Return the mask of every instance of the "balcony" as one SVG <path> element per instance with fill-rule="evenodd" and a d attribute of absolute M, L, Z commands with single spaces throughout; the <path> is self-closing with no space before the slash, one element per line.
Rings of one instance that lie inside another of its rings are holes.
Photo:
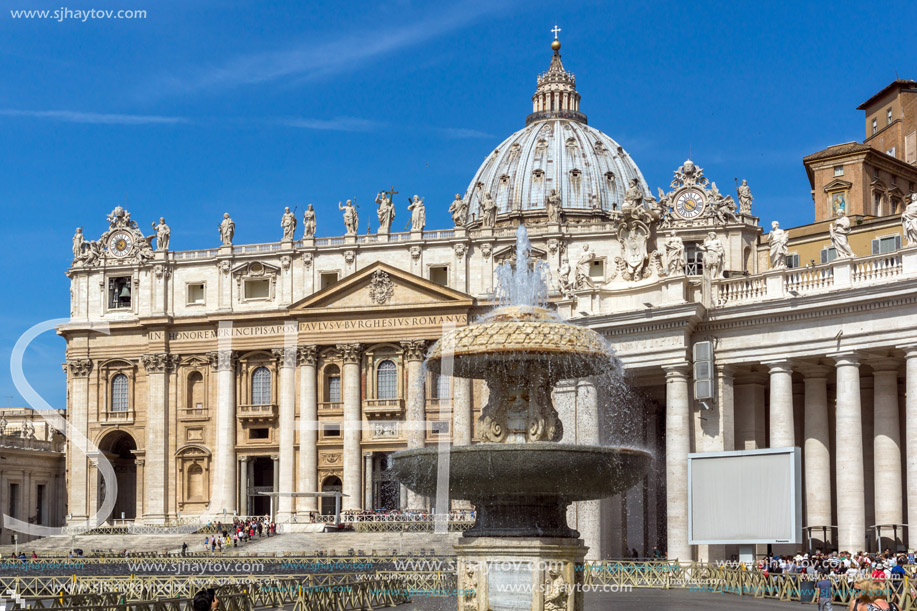
<path fill-rule="evenodd" d="M 121 410 L 117 411 L 103 411 L 100 415 L 101 424 L 114 425 L 125 425 L 134 423 L 134 414 L 133 410 Z"/>
<path fill-rule="evenodd" d="M 404 403 L 403 399 L 368 399 L 363 402 L 363 411 L 364 415 L 367 419 L 380 418 L 398 418 L 402 416 L 404 411 Z"/>
<path fill-rule="evenodd" d="M 343 415 L 343 403 L 338 401 L 336 402 L 320 402 L 318 405 L 318 410 L 321 415 Z"/>
<path fill-rule="evenodd" d="M 237 409 L 237 417 L 242 420 L 248 422 L 261 422 L 266 423 L 274 421 L 277 416 L 277 404 L 250 405 L 247 404 L 243 405 L 239 405 Z"/>
<path fill-rule="evenodd" d="M 179 410 L 178 417 L 180 421 L 204 421 L 210 419 L 209 409 L 205 408 L 183 408 Z"/>

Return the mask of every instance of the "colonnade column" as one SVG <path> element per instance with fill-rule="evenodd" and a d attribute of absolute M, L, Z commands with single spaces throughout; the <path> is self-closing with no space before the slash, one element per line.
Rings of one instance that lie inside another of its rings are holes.
<path fill-rule="evenodd" d="M 250 458 L 246 456 L 240 456 L 238 459 L 238 483 L 239 487 L 237 505 L 237 512 L 241 515 L 246 515 L 249 513 L 248 506 L 248 466 Z"/>
<path fill-rule="evenodd" d="M 805 474 L 806 526 L 829 526 L 832 522 L 832 494 L 827 386 L 827 378 L 830 368 L 822 366 L 810 366 L 800 370 L 804 377 L 804 465 Z"/>
<path fill-rule="evenodd" d="M 318 492 L 317 459 L 317 429 L 318 425 L 317 412 L 317 346 L 308 345 L 297 348 L 297 361 L 299 365 L 300 381 L 299 465 L 298 492 Z M 318 497 L 299 497 L 296 511 L 306 513 L 318 510 Z"/>
<path fill-rule="evenodd" d="M 870 362 L 874 373 L 874 482 L 875 516 L 876 524 L 901 524 L 903 519 L 902 471 L 898 395 L 898 375 L 899 361 L 894 359 L 884 359 Z"/>
<path fill-rule="evenodd" d="M 88 447 L 76 452 L 77 445 L 71 438 L 67 443 L 67 458 L 70 464 L 70 479 L 68 509 L 73 523 L 84 521 L 89 517 L 88 497 L 87 496 L 88 480 L 87 457 Z M 74 359 L 69 361 L 70 392 L 68 410 L 72 427 L 84 437 L 88 432 L 88 413 L 89 377 L 93 363 L 91 359 Z"/>
<path fill-rule="evenodd" d="M 166 522 L 169 512 L 168 495 L 169 475 L 168 470 L 170 417 L 169 408 L 169 375 L 173 367 L 173 355 L 164 352 L 153 354 L 145 354 L 140 357 L 147 375 L 148 397 L 146 432 L 146 462 L 144 490 L 144 522 L 148 524 L 161 524 Z"/>
<path fill-rule="evenodd" d="M 360 367 L 362 356 L 362 346 L 358 343 L 338 344 L 343 360 L 342 383 L 343 389 L 343 481 L 342 486 L 344 497 L 342 501 L 342 510 L 360 510 L 362 506 L 362 462 L 361 447 L 362 427 L 361 406 L 362 402 L 361 391 L 361 376 Z"/>
<path fill-rule="evenodd" d="M 693 556 L 688 540 L 688 470 L 687 457 L 690 451 L 690 401 L 688 383 L 690 366 L 686 363 L 665 368 L 666 374 L 666 482 L 668 559 L 672 560 L 691 561 Z"/>
<path fill-rule="evenodd" d="M 214 491 L 210 507 L 211 512 L 216 513 L 225 509 L 228 514 L 235 513 L 237 506 L 234 488 L 236 481 L 236 428 L 235 399 L 236 369 L 238 353 L 228 350 L 209 352 L 210 367 L 216 372 L 217 380 L 216 430 L 214 454 Z M 244 503 L 244 497 L 238 500 L 239 504 Z"/>
<path fill-rule="evenodd" d="M 406 408 L 407 444 L 407 449 L 416 449 L 424 447 L 426 434 L 425 417 L 425 392 L 422 363 L 426 349 L 426 342 L 422 340 L 407 340 L 401 342 L 406 362 L 407 376 Z M 407 509 L 415 510 L 424 509 L 424 497 L 408 489 L 407 494 Z"/>
<path fill-rule="evenodd" d="M 908 535 L 908 548 L 917 548 L 917 344 L 904 347 L 906 359 L 906 399 L 905 410 L 906 470 L 908 521 L 909 526 Z"/>
<path fill-rule="evenodd" d="M 769 367 L 770 381 L 770 434 L 769 447 L 774 448 L 794 447 L 795 443 L 795 438 L 792 377 L 792 368 L 789 361 L 784 360 L 765 364 Z"/>
<path fill-rule="evenodd" d="M 295 346 L 273 349 L 273 353 L 279 360 L 279 411 L 278 420 L 279 470 L 279 488 L 275 491 L 281 493 L 277 496 L 276 515 L 276 520 L 282 523 L 290 521 L 294 508 L 293 498 L 291 494 L 294 490 L 295 475 L 294 470 L 295 414 L 295 376 L 296 350 Z"/>
<path fill-rule="evenodd" d="M 453 389 L 453 399 L 452 403 L 453 415 L 453 430 L 452 439 L 453 445 L 470 445 L 473 436 L 472 378 L 452 377 Z"/>
<path fill-rule="evenodd" d="M 853 553 L 864 548 L 866 530 L 864 490 L 864 467 L 860 393 L 859 360 L 857 355 L 851 352 L 836 355 L 837 398 L 836 403 L 836 463 L 838 538 L 839 550 Z"/>
<path fill-rule="evenodd" d="M 363 454 L 364 460 L 364 508 L 369 509 L 373 509 L 373 482 L 372 478 L 373 468 L 373 452 L 366 452 Z"/>

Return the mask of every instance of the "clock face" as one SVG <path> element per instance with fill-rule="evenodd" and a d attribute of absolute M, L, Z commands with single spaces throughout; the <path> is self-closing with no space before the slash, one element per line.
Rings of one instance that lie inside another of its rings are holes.
<path fill-rule="evenodd" d="M 705 200 L 701 192 L 693 190 L 687 190 L 677 197 L 674 204 L 674 210 L 679 216 L 685 219 L 692 219 L 697 217 L 703 212 L 705 205 Z"/>
<path fill-rule="evenodd" d="M 123 258 L 130 254 L 134 247 L 133 237 L 129 232 L 120 231 L 111 235 L 108 242 L 108 250 L 111 255 L 118 258 Z"/>

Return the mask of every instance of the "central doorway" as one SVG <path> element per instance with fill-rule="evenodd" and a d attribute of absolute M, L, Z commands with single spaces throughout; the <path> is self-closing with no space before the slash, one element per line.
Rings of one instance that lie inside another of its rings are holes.
<path fill-rule="evenodd" d="M 100 508 L 109 492 L 115 494 L 115 504 L 109 520 L 136 520 L 137 467 L 134 452 L 137 448 L 136 442 L 129 434 L 123 431 L 112 431 L 101 440 L 99 447 L 112 464 L 116 477 L 115 490 L 108 491 L 101 473 L 97 472 L 97 510 Z"/>
<path fill-rule="evenodd" d="M 269 457 L 254 457 L 251 466 L 251 486 L 249 490 L 249 509 L 252 515 L 266 515 L 270 514 L 271 506 L 271 497 L 260 494 L 260 492 L 275 492 L 274 487 L 274 461 Z"/>
<path fill-rule="evenodd" d="M 342 492 L 342 480 L 336 476 L 329 476 L 322 481 L 322 492 Z M 321 511 L 322 515 L 335 515 L 335 497 L 321 497 Z"/>

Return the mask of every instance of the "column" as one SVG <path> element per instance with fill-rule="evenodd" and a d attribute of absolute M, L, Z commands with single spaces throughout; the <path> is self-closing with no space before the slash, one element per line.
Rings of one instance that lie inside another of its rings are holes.
<path fill-rule="evenodd" d="M 146 461 L 144 491 L 144 522 L 148 524 L 161 524 L 166 522 L 168 518 L 169 496 L 168 491 L 169 477 L 168 473 L 170 416 L 168 399 L 169 395 L 169 377 L 173 364 L 173 355 L 167 353 L 143 354 L 141 360 L 145 369 L 147 378 L 148 396 L 146 419 Z"/>
<path fill-rule="evenodd" d="M 425 390 L 422 365 L 427 343 L 423 340 L 408 340 L 401 342 L 404 352 L 407 370 L 406 414 L 407 436 L 407 449 L 416 449 L 424 447 L 426 430 L 425 421 Z M 423 496 L 417 494 L 409 489 L 407 493 L 407 510 L 419 510 L 425 508 L 425 501 Z"/>
<path fill-rule="evenodd" d="M 898 374 L 899 362 L 893 358 L 869 362 L 873 369 L 874 385 L 874 464 L 875 516 L 876 524 L 903 524 L 902 468 L 898 394 Z"/>
<path fill-rule="evenodd" d="M 278 487 L 275 491 L 279 493 L 275 507 L 277 521 L 282 523 L 289 522 L 293 513 L 293 497 L 295 477 L 294 462 L 295 427 L 295 377 L 296 347 L 286 347 L 273 350 L 274 355 L 279 358 L 279 409 L 278 424 L 279 466 Z"/>
<path fill-rule="evenodd" d="M 793 447 L 795 443 L 795 437 L 793 405 L 792 370 L 789 360 L 765 363 L 769 367 L 770 381 L 770 448 L 778 448 Z"/>
<path fill-rule="evenodd" d="M 734 368 L 729 365 L 721 364 L 716 366 L 717 376 L 717 389 L 716 393 L 717 401 L 716 407 L 718 419 L 718 425 L 715 438 L 708 439 L 708 451 L 730 451 L 735 449 L 735 437 Z"/>
<path fill-rule="evenodd" d="M 300 443 L 298 492 L 318 492 L 317 455 L 317 359 L 317 345 L 299 346 L 297 353 L 300 376 Z M 300 497 L 297 502 L 297 511 L 305 514 L 319 509 L 317 497 Z"/>
<path fill-rule="evenodd" d="M 757 373 L 744 373 L 734 382 L 735 430 L 735 450 L 747 450 L 765 448 L 765 390 L 768 380 L 766 375 Z"/>
<path fill-rule="evenodd" d="M 279 481 L 280 471 L 279 466 L 280 458 L 278 454 L 270 455 L 272 462 L 272 492 L 276 493 L 279 489 Z M 271 496 L 271 519 L 276 520 L 276 515 L 278 507 L 278 496 Z"/>
<path fill-rule="evenodd" d="M 364 476 L 365 480 L 364 485 L 364 508 L 369 509 L 373 509 L 374 505 L 373 500 L 373 483 L 372 479 L 373 469 L 373 452 L 366 452 L 363 454 L 364 460 Z"/>
<path fill-rule="evenodd" d="M 342 490 L 345 495 L 342 500 L 342 510 L 362 510 L 361 443 L 362 426 L 361 411 L 361 377 L 360 366 L 362 358 L 361 345 L 356 343 L 338 345 L 343 361 L 342 379 L 343 403 L 343 475 Z"/>
<path fill-rule="evenodd" d="M 248 466 L 250 458 L 246 456 L 240 456 L 238 459 L 238 482 L 239 488 L 238 493 L 237 512 L 240 516 L 249 514 L 248 505 Z"/>
<path fill-rule="evenodd" d="M 905 432 L 906 446 L 905 452 L 906 462 L 908 524 L 913 525 L 909 528 L 908 535 L 909 539 L 908 548 L 917 548 L 917 503 L 917 345 L 905 346 L 906 366 Z"/>
<path fill-rule="evenodd" d="M 821 366 L 809 366 L 801 369 L 804 379 L 804 462 L 806 515 L 805 526 L 828 526 L 832 524 L 832 494 L 827 383 L 827 378 L 830 368 Z"/>
<path fill-rule="evenodd" d="M 838 540 L 840 550 L 853 553 L 864 548 L 866 531 L 865 514 L 863 449 L 858 356 L 852 352 L 835 355 L 837 384 L 836 417 L 836 480 Z"/>
<path fill-rule="evenodd" d="M 473 424 L 472 379 L 468 378 L 452 377 L 453 389 L 453 400 L 452 404 L 453 414 L 453 432 L 452 439 L 453 445 L 470 445 L 473 437 Z"/>
<path fill-rule="evenodd" d="M 216 424 L 213 475 L 214 489 L 210 509 L 215 513 L 225 511 L 230 515 L 237 512 L 234 487 L 236 480 L 236 417 L 235 410 L 236 370 L 238 353 L 227 350 L 209 352 L 210 367 L 216 373 L 217 383 L 217 399 L 215 423 Z M 244 502 L 244 496 L 239 502 Z"/>
<path fill-rule="evenodd" d="M 586 556 L 586 560 L 601 560 L 610 550 L 608 540 L 602 541 L 602 509 L 604 501 L 610 520 L 621 515 L 623 493 L 610 499 L 581 501 L 574 503 L 576 522 L 575 526 L 588 549 Z M 598 391 L 593 376 L 576 381 L 575 410 L 575 443 L 579 445 L 600 445 L 600 437 L 598 411 Z"/>
<path fill-rule="evenodd" d="M 85 436 L 88 432 L 88 421 L 89 375 L 92 369 L 92 361 L 88 359 L 74 359 L 67 362 L 70 378 L 70 403 L 68 407 L 68 413 L 73 429 Z M 87 493 L 88 480 L 86 452 L 89 448 L 82 448 L 82 452 L 76 449 L 79 445 L 68 439 L 67 453 L 70 466 L 70 478 L 68 508 L 73 523 L 87 520 L 89 516 Z"/>
<path fill-rule="evenodd" d="M 692 551 L 688 541 L 688 477 L 687 456 L 690 451 L 690 404 L 688 383 L 690 366 L 686 363 L 665 368 L 666 372 L 666 489 L 668 556 L 669 560 L 692 561 Z"/>

